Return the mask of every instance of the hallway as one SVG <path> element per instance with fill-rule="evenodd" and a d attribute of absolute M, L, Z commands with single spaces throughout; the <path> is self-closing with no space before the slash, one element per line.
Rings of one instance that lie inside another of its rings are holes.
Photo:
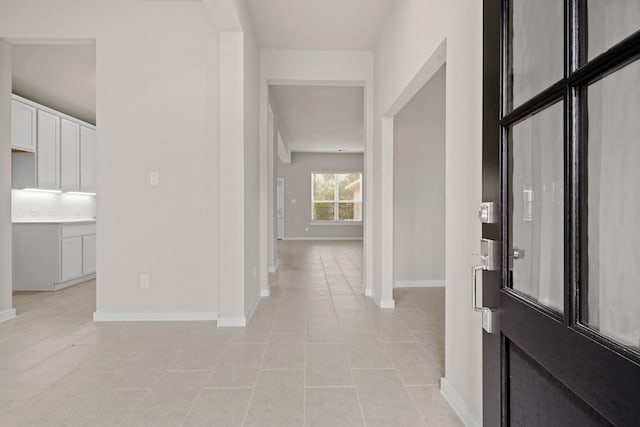
<path fill-rule="evenodd" d="M 18 318 L 0 325 L 0 411 L 3 425 L 27 426 L 84 425 L 304 426 L 385 426 L 462 426 L 439 393 L 439 379 L 444 375 L 444 289 L 436 288 L 395 290 L 396 310 L 381 310 L 362 293 L 362 242 L 318 242 L 280 241 L 280 270 L 271 276 L 271 296 L 262 299 L 248 328 L 217 328 L 215 322 L 176 322 L 92 323 L 91 318 L 95 302 L 95 282 L 90 282 L 55 293 L 24 293 L 14 295 Z"/>

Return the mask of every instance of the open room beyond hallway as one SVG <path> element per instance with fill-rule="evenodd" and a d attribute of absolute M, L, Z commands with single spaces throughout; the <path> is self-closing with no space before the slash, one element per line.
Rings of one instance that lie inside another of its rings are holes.
<path fill-rule="evenodd" d="M 95 281 L 52 293 L 17 293 L 14 298 L 19 317 L 0 326 L 0 409 L 3 426 L 111 425 L 198 426 L 238 425 L 317 426 L 395 425 L 400 426 L 462 426 L 440 394 L 439 381 L 444 374 L 444 292 L 443 288 L 403 289 L 395 290 L 396 309 L 379 309 L 362 291 L 362 241 L 279 241 L 280 270 L 270 276 L 271 296 L 263 298 L 247 328 L 218 328 L 215 322 L 135 322 L 93 323 Z"/>

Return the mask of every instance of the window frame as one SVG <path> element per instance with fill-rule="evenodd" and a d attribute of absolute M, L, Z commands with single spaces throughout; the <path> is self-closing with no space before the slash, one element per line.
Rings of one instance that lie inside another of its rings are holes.
<path fill-rule="evenodd" d="M 311 225 L 362 225 L 364 217 L 364 181 L 363 172 L 358 170 L 349 170 L 347 171 L 311 171 L 310 178 L 310 190 L 311 194 L 310 199 L 310 217 Z M 335 177 L 338 175 L 346 175 L 348 174 L 356 174 L 360 176 L 360 182 L 361 189 L 360 200 L 340 200 L 339 187 L 339 182 Z M 314 179 L 315 175 L 328 175 L 334 175 L 334 196 L 333 200 L 315 200 L 314 185 Z M 340 203 L 360 203 L 361 207 L 361 219 L 357 220 L 339 219 L 339 207 Z M 314 219 L 314 205 L 317 203 L 332 203 L 334 206 L 334 220 L 320 220 Z"/>

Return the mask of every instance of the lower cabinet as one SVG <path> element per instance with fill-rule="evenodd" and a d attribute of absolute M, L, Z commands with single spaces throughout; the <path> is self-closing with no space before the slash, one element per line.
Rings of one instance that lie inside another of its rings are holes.
<path fill-rule="evenodd" d="M 95 260 L 96 248 L 95 223 L 13 223 L 13 289 L 18 290 L 39 291 L 37 290 L 49 291 L 61 289 L 95 277 Z"/>

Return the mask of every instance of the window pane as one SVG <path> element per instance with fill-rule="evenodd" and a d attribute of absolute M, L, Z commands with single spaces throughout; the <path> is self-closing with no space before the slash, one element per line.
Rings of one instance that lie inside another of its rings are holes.
<path fill-rule="evenodd" d="M 325 201 L 330 200 L 334 200 L 335 186 L 334 178 L 334 174 L 313 174 L 313 192 L 314 200 Z"/>
<path fill-rule="evenodd" d="M 587 300 L 583 300 L 581 318 L 582 322 L 621 343 L 636 348 L 640 346 L 640 135 L 640 63 L 637 61 L 588 87 L 588 269 Z"/>
<path fill-rule="evenodd" d="M 338 182 L 339 194 L 339 200 L 350 201 L 358 201 L 362 200 L 361 185 L 361 174 L 336 174 L 336 178 Z"/>
<path fill-rule="evenodd" d="M 564 72 L 564 0 L 512 0 L 510 4 L 511 18 L 510 75 L 510 91 L 513 99 L 507 101 L 507 111 L 511 110 L 563 78 Z"/>
<path fill-rule="evenodd" d="M 342 201 L 339 205 L 339 220 L 356 221 L 362 221 L 362 203 L 356 202 L 354 203 L 350 202 L 346 203 Z"/>
<path fill-rule="evenodd" d="M 316 221 L 334 220 L 334 203 L 313 203 L 313 220 Z"/>
<path fill-rule="evenodd" d="M 564 202 L 563 107 L 562 103 L 558 103 L 515 125 L 511 130 L 511 161 L 512 178 L 510 187 L 511 213 L 510 236 L 510 266 L 512 274 L 512 288 L 538 302 L 559 311 L 563 311 L 564 244 L 563 211 Z"/>
<path fill-rule="evenodd" d="M 637 31 L 640 30 L 640 0 L 618 0 L 612 1 L 594 0 L 588 2 L 588 58 L 591 59 L 607 50 L 611 47 Z"/>

